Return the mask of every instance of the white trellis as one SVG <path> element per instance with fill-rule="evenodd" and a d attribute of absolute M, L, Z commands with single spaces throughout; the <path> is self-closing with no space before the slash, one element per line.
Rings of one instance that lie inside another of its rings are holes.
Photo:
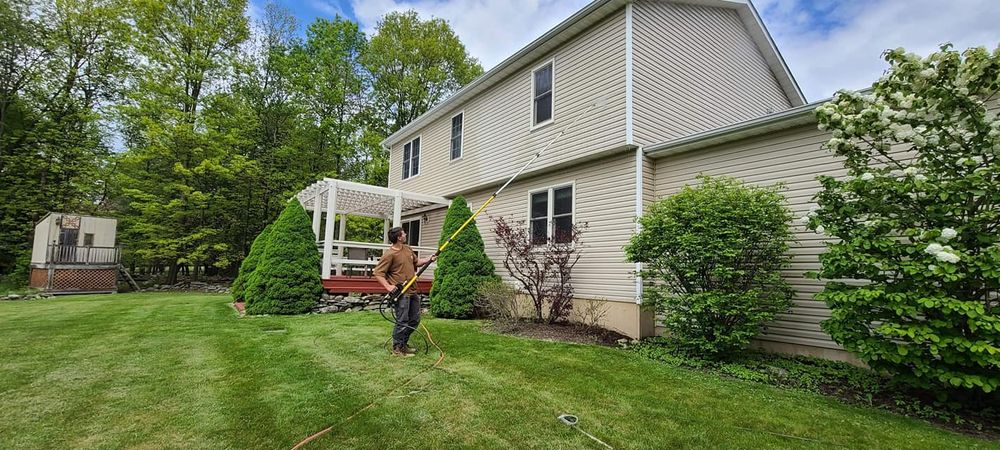
<path fill-rule="evenodd" d="M 344 248 L 375 249 L 384 249 L 388 247 L 387 234 L 390 227 L 400 226 L 403 216 L 415 215 L 432 210 L 447 207 L 451 202 L 443 197 L 422 194 L 328 178 L 312 184 L 300 192 L 296 196 L 306 210 L 312 212 L 312 228 L 317 238 L 317 246 L 323 250 L 322 278 L 329 278 L 335 267 L 336 275 L 342 275 L 345 264 L 360 266 L 372 266 L 376 264 L 375 259 L 352 259 L 344 254 Z M 350 215 L 378 218 L 384 221 L 383 240 L 381 244 L 345 240 L 346 226 L 346 218 Z M 418 251 L 436 251 L 434 247 L 412 247 Z M 340 229 L 337 238 L 333 236 L 335 228 Z M 322 212 L 326 212 L 325 226 L 322 219 Z M 339 216 L 339 228 L 335 226 L 335 222 Z"/>

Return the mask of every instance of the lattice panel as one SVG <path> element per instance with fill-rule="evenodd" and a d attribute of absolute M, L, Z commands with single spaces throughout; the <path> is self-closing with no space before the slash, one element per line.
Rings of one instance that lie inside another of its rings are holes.
<path fill-rule="evenodd" d="M 116 290 L 117 275 L 115 269 L 56 269 L 53 276 L 51 290 L 60 291 L 78 290 L 83 291 L 91 291 L 112 290 Z"/>
<path fill-rule="evenodd" d="M 48 270 L 46 269 L 32 268 L 30 274 L 29 287 L 39 289 L 44 289 L 47 287 L 48 277 Z"/>

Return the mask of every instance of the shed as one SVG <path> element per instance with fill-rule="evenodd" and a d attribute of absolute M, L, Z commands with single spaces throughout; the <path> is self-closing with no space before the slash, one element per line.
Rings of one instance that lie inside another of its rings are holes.
<path fill-rule="evenodd" d="M 54 293 L 108 293 L 117 291 L 117 278 L 121 249 L 116 244 L 116 233 L 117 219 L 111 218 L 52 212 L 43 217 L 35 226 L 32 256 L 30 266 L 30 287 Z"/>

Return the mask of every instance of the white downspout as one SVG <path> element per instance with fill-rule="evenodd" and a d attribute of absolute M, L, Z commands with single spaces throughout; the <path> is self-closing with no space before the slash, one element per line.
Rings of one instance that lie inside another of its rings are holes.
<path fill-rule="evenodd" d="M 625 17 L 625 124 L 626 144 L 630 146 L 634 145 L 633 124 L 633 4 L 630 0 L 626 5 Z M 636 146 L 635 187 L 635 216 L 637 220 L 642 215 L 643 207 L 643 152 L 641 146 Z M 635 304 L 642 304 L 643 283 L 638 273 L 642 268 L 641 263 L 635 263 Z M 636 234 L 642 229 L 636 219 L 635 227 Z"/>

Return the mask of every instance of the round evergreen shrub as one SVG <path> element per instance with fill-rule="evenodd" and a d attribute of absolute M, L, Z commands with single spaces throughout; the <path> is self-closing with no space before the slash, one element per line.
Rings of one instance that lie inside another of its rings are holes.
<path fill-rule="evenodd" d="M 667 334 L 685 351 L 709 357 L 718 357 L 747 348 L 750 339 L 761 332 L 768 321 L 791 308 L 792 291 L 780 276 L 780 270 L 788 266 L 789 258 L 786 253 L 791 235 L 789 224 L 790 214 L 783 205 L 784 199 L 775 187 L 752 187 L 730 178 L 699 177 L 702 183 L 697 187 L 686 186 L 678 193 L 653 204 L 639 220 L 643 230 L 632 237 L 625 249 L 629 261 L 645 263 L 639 275 L 652 283 L 644 292 L 645 303 L 657 309 L 662 315 Z"/>
<path fill-rule="evenodd" d="M 438 257 L 430 297 L 431 311 L 436 317 L 459 318 L 469 318 L 473 316 L 479 287 L 484 281 L 498 278 L 495 274 L 495 267 L 485 252 L 484 242 L 474 220 L 460 233 Z M 439 245 L 439 247 L 473 214 L 462 196 L 457 196 L 451 203 L 446 215 Z"/>
<path fill-rule="evenodd" d="M 821 272 L 812 275 L 828 281 L 817 297 L 830 307 L 832 316 L 821 325 L 836 341 L 873 368 L 921 388 L 961 388 L 964 396 L 1000 391 L 1000 194 L 1000 121 L 994 108 L 1000 84 L 1000 51 L 974 48 L 961 53 L 946 46 L 924 58 L 898 49 L 885 53 L 891 69 L 866 93 L 842 91 L 816 110 L 819 128 L 830 130 L 832 137 L 824 146 L 843 160 L 848 177 L 819 177 L 823 188 L 816 196 L 819 207 L 801 219 L 810 229 L 835 238 L 821 257 Z"/>
<path fill-rule="evenodd" d="M 309 216 L 297 199 L 292 199 L 273 225 L 263 253 L 256 268 L 248 278 L 245 292 L 246 308 L 247 314 L 296 314 L 308 311 L 318 300 L 323 290 L 320 273 L 321 256 L 317 250 Z"/>
<path fill-rule="evenodd" d="M 272 228 L 272 224 L 268 224 L 254 240 L 247 256 L 242 262 L 239 271 L 238 275 L 232 284 L 231 291 L 233 298 L 238 301 L 245 299 L 245 293 L 247 281 L 250 276 L 255 270 L 264 251 Z"/>

